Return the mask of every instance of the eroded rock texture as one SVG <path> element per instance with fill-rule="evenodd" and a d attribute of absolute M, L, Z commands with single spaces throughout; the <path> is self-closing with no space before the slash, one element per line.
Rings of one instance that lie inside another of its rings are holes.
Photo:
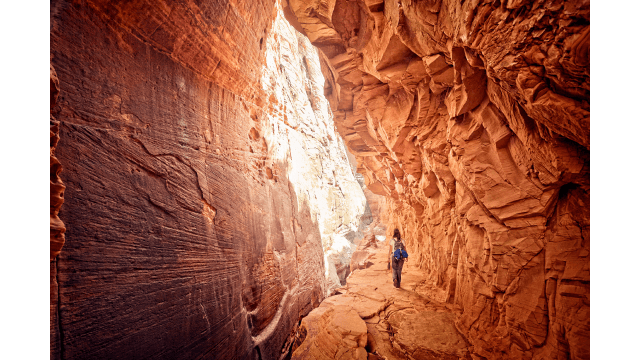
<path fill-rule="evenodd" d="M 322 52 L 325 93 L 330 102 L 338 128 L 372 192 L 388 197 L 384 217 L 389 233 L 398 226 L 418 266 L 426 272 L 432 298 L 461 306 L 464 312 L 457 318 L 457 327 L 472 343 L 476 357 L 497 358 L 589 358 L 590 307 L 589 166 L 590 101 L 589 50 L 590 15 L 588 1 L 551 1 L 355 0 L 288 0 L 287 16 Z"/>
<path fill-rule="evenodd" d="M 50 114 L 50 352 L 53 358 L 60 352 L 60 342 L 58 324 L 58 295 L 57 272 L 57 262 L 56 258 L 59 254 L 64 244 L 65 240 L 64 234 L 66 230 L 64 224 L 58 215 L 64 200 L 64 190 L 66 188 L 59 175 L 62 169 L 61 165 L 55 154 L 56 147 L 60 138 L 59 136 L 60 122 L 56 120 L 52 114 Z M 60 90 L 58 77 L 52 64 L 50 67 L 50 108 L 52 111 L 57 102 Z"/>
<path fill-rule="evenodd" d="M 336 132 L 327 100 L 322 97 L 324 84 L 316 49 L 286 22 L 276 1 L 185 1 L 181 2 L 81 0 L 51 3 L 51 59 L 59 78 L 60 97 L 53 113 L 61 123 L 57 155 L 66 170 L 60 175 L 67 187 L 60 217 L 67 227 L 65 247 L 52 266 L 51 358 L 96 359 L 278 359 L 287 348 L 288 340 L 299 319 L 319 304 L 327 292 L 322 244 L 344 229 L 357 229 L 365 207 L 365 198 L 350 169 L 342 141 Z"/>
<path fill-rule="evenodd" d="M 65 186 L 59 176 L 62 167 L 55 155 L 56 146 L 59 140 L 59 130 L 60 122 L 55 119 L 50 113 L 50 261 L 52 261 L 60 252 L 64 244 L 65 238 L 64 233 L 66 229 L 63 223 L 58 216 L 61 207 L 64 202 L 64 194 Z M 53 109 L 56 104 L 60 90 L 57 75 L 52 65 L 50 67 L 50 108 Z"/>

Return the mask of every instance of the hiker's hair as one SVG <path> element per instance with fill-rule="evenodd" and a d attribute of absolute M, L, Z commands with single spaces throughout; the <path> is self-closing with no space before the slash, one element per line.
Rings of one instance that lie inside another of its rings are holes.
<path fill-rule="evenodd" d="M 400 233 L 398 229 L 396 229 L 398 228 L 394 229 L 394 232 L 393 237 L 399 240 L 401 239 Z"/>

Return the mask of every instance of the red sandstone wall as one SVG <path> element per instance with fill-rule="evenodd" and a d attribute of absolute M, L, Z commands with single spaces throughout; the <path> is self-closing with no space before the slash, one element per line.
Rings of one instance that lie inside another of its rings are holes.
<path fill-rule="evenodd" d="M 387 196 L 387 209 L 384 214 L 389 232 L 399 227 L 418 266 L 429 274 L 432 297 L 460 305 L 464 311 L 456 326 L 474 345 L 474 352 L 491 359 L 511 358 L 538 359 L 560 358 L 589 359 L 590 308 L 589 167 L 590 102 L 589 49 L 589 1 L 522 1 L 384 0 L 289 0 L 289 19 L 324 53 L 325 95 L 329 98 L 338 128 L 373 193 Z"/>
<path fill-rule="evenodd" d="M 311 216 L 308 202 L 301 201 L 287 177 L 290 163 L 272 156 L 273 147 L 264 140 L 266 110 L 283 106 L 271 100 L 260 84 L 265 42 L 276 13 L 275 1 L 187 1 L 183 2 L 74 0 L 51 3 L 51 41 L 52 63 L 58 73 L 60 94 L 53 114 L 61 123 L 56 155 L 65 168 L 60 175 L 67 187 L 60 216 L 67 228 L 66 242 L 51 271 L 51 358 L 96 359 L 185 359 L 212 358 L 229 359 L 278 358 L 290 332 L 301 318 L 320 302 L 325 295 L 323 256 L 317 219 Z"/>
<path fill-rule="evenodd" d="M 258 127 L 271 100 L 260 85 L 263 47 L 276 11 L 272 1 L 163 3 L 142 0 L 115 3 L 108 1 L 56 1 L 51 4 L 51 58 L 60 80 L 60 98 L 51 115 L 62 122 L 55 152 L 65 169 L 60 175 L 67 187 L 60 216 L 67 229 L 64 250 L 52 264 L 52 358 L 120 358 L 277 357 L 291 327 L 323 297 L 322 250 L 313 240 L 321 239 L 315 221 L 284 177 L 288 165 L 272 159 Z M 589 358 L 589 4 L 576 2 L 382 1 L 290 1 L 288 19 L 324 52 L 325 92 L 331 103 L 337 125 L 371 191 L 387 197 L 385 215 L 389 231 L 399 226 L 418 265 L 431 277 L 433 297 L 457 304 L 465 310 L 457 326 L 471 341 L 476 352 L 490 358 Z"/>

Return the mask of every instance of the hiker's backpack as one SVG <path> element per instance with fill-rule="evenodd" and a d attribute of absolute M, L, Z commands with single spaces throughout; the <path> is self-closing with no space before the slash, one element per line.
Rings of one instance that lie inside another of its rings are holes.
<path fill-rule="evenodd" d="M 397 261 L 398 260 L 405 258 L 408 258 L 408 254 L 403 248 L 399 248 L 394 251 L 394 257 Z"/>

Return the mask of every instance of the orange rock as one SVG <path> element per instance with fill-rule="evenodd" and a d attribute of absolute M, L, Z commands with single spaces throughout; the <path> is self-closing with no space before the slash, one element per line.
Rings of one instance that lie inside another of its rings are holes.
<path fill-rule="evenodd" d="M 334 60 L 324 68 L 326 88 L 341 89 L 330 96 L 336 126 L 355 157 L 368 189 L 388 199 L 383 215 L 388 230 L 398 226 L 418 267 L 424 271 L 433 298 L 462 306 L 463 312 L 458 318 L 459 327 L 482 357 L 493 358 L 589 358 L 589 177 L 590 145 L 589 4 L 573 1 L 551 4 L 510 1 L 499 7 L 490 2 L 359 1 L 362 10 L 357 18 L 346 13 L 331 17 L 331 7 L 318 8 L 315 4 L 299 0 L 289 0 L 294 15 L 313 43 Z M 352 26 L 358 18 L 360 27 L 329 44 L 317 40 L 315 24 L 321 22 L 324 31 Z M 354 253 L 352 269 L 371 267 L 371 254 L 365 246 Z M 353 63 L 362 74 L 361 79 L 341 64 Z M 571 313 L 572 319 L 556 314 Z M 336 10 L 345 2 L 336 1 Z"/>
<path fill-rule="evenodd" d="M 50 114 L 50 262 L 60 253 L 65 241 L 64 234 L 66 230 L 65 226 L 58 216 L 61 207 L 64 202 L 64 194 L 65 186 L 59 176 L 62 166 L 56 157 L 55 152 L 59 139 L 59 129 L 60 123 Z M 60 90 L 58 77 L 52 64 L 50 67 L 50 108 L 53 109 L 56 104 Z"/>

